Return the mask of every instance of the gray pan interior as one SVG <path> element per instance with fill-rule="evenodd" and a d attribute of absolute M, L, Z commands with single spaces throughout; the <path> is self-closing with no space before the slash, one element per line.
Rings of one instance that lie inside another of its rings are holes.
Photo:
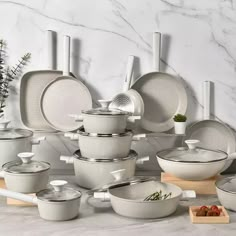
<path fill-rule="evenodd" d="M 200 142 L 198 146 L 210 149 L 219 150 L 221 150 L 229 154 L 235 152 L 236 145 L 235 142 L 235 138 L 233 133 L 231 129 L 224 124 L 214 120 L 205 120 L 198 122 L 189 127 L 186 132 L 186 135 L 183 140 L 184 141 L 188 139 L 195 139 L 200 140 Z M 223 170 L 222 171 L 226 170 L 232 163 L 232 161 L 227 161 L 225 166 Z"/>

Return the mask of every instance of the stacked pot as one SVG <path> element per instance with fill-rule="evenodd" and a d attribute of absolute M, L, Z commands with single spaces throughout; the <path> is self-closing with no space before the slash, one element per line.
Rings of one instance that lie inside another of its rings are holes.
<path fill-rule="evenodd" d="M 134 122 L 141 117 L 137 116 L 132 116 L 127 112 L 117 109 L 110 109 L 109 106 L 110 101 L 100 99 L 101 107 L 99 108 L 83 111 L 81 116 L 76 116 L 76 121 L 83 121 L 83 127 L 80 128 L 77 133 L 67 133 L 64 135 L 72 140 L 78 140 L 80 149 L 75 152 L 73 156 L 60 156 L 61 160 L 71 164 L 73 163 L 77 182 L 82 187 L 91 189 L 103 184 L 109 183 L 117 179 L 129 178 L 134 176 L 137 158 L 137 153 L 130 149 L 133 140 L 138 140 L 146 135 L 133 135 L 132 131 L 126 129 L 128 122 Z M 143 158 L 139 160 L 140 163 L 148 158 Z"/>

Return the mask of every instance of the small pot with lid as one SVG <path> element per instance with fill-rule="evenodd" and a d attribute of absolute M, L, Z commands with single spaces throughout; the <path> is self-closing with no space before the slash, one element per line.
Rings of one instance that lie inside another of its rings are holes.
<path fill-rule="evenodd" d="M 117 109 L 113 109 L 109 108 L 109 105 L 111 101 L 105 100 L 99 100 L 101 107 L 99 108 L 83 111 L 82 110 L 82 115 L 69 115 L 73 117 L 74 117 L 76 121 L 83 121 L 83 125 L 86 132 L 90 133 L 103 134 L 117 134 L 124 133 L 127 126 L 127 122 L 132 122 L 134 124 L 135 120 L 139 120 L 142 118 L 139 116 L 131 116 L 128 112 Z"/>
<path fill-rule="evenodd" d="M 78 216 L 79 209 L 81 196 L 82 195 L 80 191 L 64 186 L 67 182 L 63 180 L 55 180 L 50 182 L 51 188 L 42 190 L 36 194 L 36 196 L 27 195 L 20 193 L 4 189 L 0 189 L 0 195 L 7 197 L 12 198 L 23 201 L 33 203 L 38 205 L 38 209 L 40 217 L 46 220 L 55 221 L 64 221 L 73 219 Z"/>
<path fill-rule="evenodd" d="M 82 187 L 89 189 L 94 188 L 102 184 L 106 184 L 114 181 L 114 178 L 112 172 L 123 169 L 126 171 L 123 173 L 122 178 L 126 179 L 134 176 L 135 172 L 136 164 L 141 164 L 145 161 L 149 161 L 149 157 L 144 157 L 137 160 L 138 155 L 135 151 L 131 150 L 128 156 L 123 158 L 107 159 L 100 159 L 86 158 L 81 155 L 80 150 L 77 150 L 73 156 L 61 156 L 59 160 L 64 161 L 68 164 L 74 164 L 74 170 L 77 184 Z"/>
<path fill-rule="evenodd" d="M 45 140 L 45 137 L 33 138 L 33 132 L 29 130 L 25 129 L 11 128 L 7 128 L 7 125 L 11 122 L 6 120 L 2 121 L 0 121 L 0 148 L 1 152 L 0 165 L 1 166 L 5 163 L 14 160 L 16 160 L 17 156 L 18 153 L 25 152 L 31 152 L 32 150 L 32 145 L 40 144 L 40 141 Z"/>
<path fill-rule="evenodd" d="M 157 159 L 160 166 L 165 172 L 170 174 L 176 177 L 186 180 L 202 180 L 210 178 L 220 173 L 223 169 L 225 165 L 228 160 L 232 160 L 236 158 L 236 152 L 228 156 L 228 154 L 222 151 L 218 150 L 213 150 L 197 147 L 197 144 L 201 141 L 197 140 L 186 140 L 185 142 L 189 147 L 181 147 L 168 149 L 161 151 L 157 153 Z"/>
<path fill-rule="evenodd" d="M 50 164 L 46 162 L 33 161 L 32 159 L 35 153 L 25 152 L 18 154 L 19 160 L 17 160 L 5 163 L 2 167 L 2 169 L 0 172 L 0 176 L 4 178 L 6 186 L 9 190 L 24 193 L 35 193 L 46 188 L 49 178 L 49 174 Z"/>

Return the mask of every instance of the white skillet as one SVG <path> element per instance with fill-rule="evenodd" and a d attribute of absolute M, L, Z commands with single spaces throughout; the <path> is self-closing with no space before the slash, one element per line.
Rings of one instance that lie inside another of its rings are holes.
<path fill-rule="evenodd" d="M 187 98 L 186 91 L 182 83 L 178 79 L 173 76 L 169 74 L 159 72 L 160 68 L 160 50 L 161 34 L 156 31 L 153 35 L 153 66 L 154 72 L 147 73 L 139 78 L 131 87 L 133 89 L 137 91 L 141 96 L 144 102 L 145 109 L 144 114 L 141 120 L 141 127 L 149 131 L 158 132 L 162 132 L 171 129 L 174 125 L 173 116 L 178 113 L 185 114 L 187 107 Z"/>
<path fill-rule="evenodd" d="M 81 110 L 87 110 L 92 108 L 92 100 L 91 95 L 87 87 L 79 80 L 70 76 L 69 72 L 70 64 L 70 36 L 64 36 L 64 56 L 63 75 L 59 77 L 47 85 L 44 90 L 41 96 L 40 101 L 40 105 L 42 114 L 44 118 L 52 128 L 62 131 L 72 131 L 77 129 L 80 127 L 80 123 L 74 122 L 74 119 L 68 116 L 68 114 L 81 114 Z"/>

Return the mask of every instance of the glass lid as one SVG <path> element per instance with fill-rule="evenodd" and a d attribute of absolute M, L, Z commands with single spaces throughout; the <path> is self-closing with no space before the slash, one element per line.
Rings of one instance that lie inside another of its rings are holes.
<path fill-rule="evenodd" d="M 46 162 L 42 162 L 30 160 L 33 158 L 34 154 L 34 153 L 29 152 L 25 152 L 23 153 L 19 153 L 18 156 L 21 159 L 19 160 L 12 161 L 7 163 L 2 166 L 3 170 L 10 173 L 25 174 L 35 173 L 45 171 L 49 169 L 50 168 L 50 164 Z"/>
<path fill-rule="evenodd" d="M 109 108 L 109 105 L 111 101 L 107 100 L 98 100 L 101 105 L 101 107 L 97 108 L 84 111 L 81 112 L 85 114 L 98 115 L 126 115 L 130 114 L 128 112 L 117 109 L 115 109 Z"/>
<path fill-rule="evenodd" d="M 219 161 L 227 159 L 228 155 L 224 152 L 219 150 L 213 150 L 196 147 L 199 142 L 199 140 L 186 140 L 185 143 L 189 146 L 187 147 L 181 147 L 169 149 L 162 151 L 158 152 L 157 155 L 159 158 L 164 159 L 170 161 L 178 162 L 193 163 L 206 163 Z"/>
<path fill-rule="evenodd" d="M 65 186 L 67 183 L 67 181 L 61 180 L 55 180 L 50 182 L 51 188 L 47 189 L 41 191 L 36 194 L 37 198 L 44 201 L 55 202 L 59 202 L 70 201 L 81 197 L 81 192 L 72 188 L 66 187 Z"/>
<path fill-rule="evenodd" d="M 11 121 L 3 120 L 5 121 L 0 121 L 0 140 L 7 140 L 18 139 L 25 138 L 33 136 L 33 132 L 29 130 L 24 129 L 20 129 L 8 128 L 7 127 L 10 122 Z"/>
<path fill-rule="evenodd" d="M 224 178 L 220 180 L 216 181 L 216 187 L 222 190 L 230 193 L 235 193 L 236 195 L 236 177 L 228 177 Z"/>

